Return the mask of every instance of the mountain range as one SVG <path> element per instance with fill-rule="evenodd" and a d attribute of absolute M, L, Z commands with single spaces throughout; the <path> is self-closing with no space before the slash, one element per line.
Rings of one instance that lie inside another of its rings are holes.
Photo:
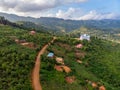
<path fill-rule="evenodd" d="M 107 29 L 120 28 L 120 20 L 105 19 L 103 20 L 65 20 L 60 18 L 48 17 L 42 17 L 38 18 L 28 17 L 18 16 L 14 14 L 12 14 L 0 13 L 0 16 L 3 16 L 7 19 L 13 22 L 22 21 L 28 22 L 32 22 L 36 24 L 37 25 L 41 25 L 50 29 L 55 30 L 64 30 L 66 32 L 72 31 L 76 29 L 78 29 L 82 26 L 89 27 L 87 28 L 92 28 Z"/>

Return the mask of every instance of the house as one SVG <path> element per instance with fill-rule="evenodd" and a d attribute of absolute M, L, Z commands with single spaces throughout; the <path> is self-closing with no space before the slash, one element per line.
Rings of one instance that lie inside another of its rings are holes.
<path fill-rule="evenodd" d="M 80 40 L 88 40 L 89 42 L 90 38 L 90 35 L 84 34 L 80 36 Z"/>
<path fill-rule="evenodd" d="M 95 82 L 91 82 L 93 83 L 91 84 L 93 88 L 97 88 L 98 86 Z"/>
<path fill-rule="evenodd" d="M 72 84 L 74 81 L 75 83 L 75 76 L 69 76 L 65 78 L 66 82 Z"/>
<path fill-rule="evenodd" d="M 31 32 L 30 30 L 30 35 L 32 35 L 36 34 L 36 32 L 32 30 Z"/>
<path fill-rule="evenodd" d="M 61 66 L 55 65 L 54 68 L 55 69 L 58 71 L 63 72 L 63 68 Z"/>
<path fill-rule="evenodd" d="M 48 57 L 53 58 L 54 57 L 54 53 L 50 52 L 47 56 Z"/>
<path fill-rule="evenodd" d="M 105 90 L 107 89 L 103 86 L 101 86 L 100 85 L 99 90 Z"/>
<path fill-rule="evenodd" d="M 79 44 L 74 47 L 78 48 L 82 48 L 84 46 L 81 44 Z"/>
<path fill-rule="evenodd" d="M 70 68 L 67 66 L 62 66 L 63 70 L 67 73 L 70 73 L 71 72 L 71 68 Z"/>
<path fill-rule="evenodd" d="M 56 57 L 56 59 L 57 63 L 64 64 L 63 58 L 59 57 Z"/>

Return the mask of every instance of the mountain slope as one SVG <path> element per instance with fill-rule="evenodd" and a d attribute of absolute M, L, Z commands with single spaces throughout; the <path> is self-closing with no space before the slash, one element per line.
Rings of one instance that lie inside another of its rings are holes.
<path fill-rule="evenodd" d="M 35 35 L 31 35 L 29 31 L 16 27 L 9 25 L 0 24 L 0 90 L 32 90 L 31 77 L 31 73 L 34 66 L 35 59 L 37 55 L 37 51 L 39 50 L 46 44 L 50 41 L 51 41 L 52 37 L 51 35 L 46 33 L 42 33 L 36 32 L 36 34 Z M 27 44 L 27 45 L 24 44 L 28 43 Z"/>
<path fill-rule="evenodd" d="M 53 44 L 49 46 L 46 53 L 43 56 L 41 60 L 41 70 L 40 74 L 41 76 L 41 80 L 42 86 L 44 90 L 88 90 L 106 90 L 104 89 L 99 89 L 101 85 L 102 87 L 103 85 L 106 89 L 107 90 L 119 90 L 120 88 L 120 72 L 119 67 L 120 69 L 119 62 L 120 64 L 119 56 L 120 52 L 118 48 L 120 48 L 120 45 L 115 43 L 109 42 L 109 41 L 96 38 L 92 37 L 90 42 L 86 41 L 76 41 L 76 40 L 72 38 L 62 37 L 58 37 Z M 55 56 L 52 58 L 47 57 L 47 56 L 49 52 L 53 52 Z M 59 63 L 56 58 L 59 57 L 63 59 L 63 63 Z M 75 46 L 80 43 L 84 46 L 81 48 L 76 48 Z M 67 67 L 67 68 L 69 72 L 65 72 L 67 71 L 63 69 L 64 66 Z M 70 72 L 68 68 L 70 68 L 71 71 Z M 68 79 L 69 77 L 70 79 L 70 80 Z"/>
<path fill-rule="evenodd" d="M 114 41 L 117 41 L 117 43 L 120 39 L 119 34 L 120 36 L 120 20 L 111 20 L 107 19 L 103 20 L 66 20 L 58 18 L 43 17 L 39 18 L 25 17 L 15 15 L 11 14 L 0 13 L 0 15 L 6 16 L 4 17 L 7 18 L 7 19 L 17 23 L 18 24 L 23 27 L 27 27 L 27 29 L 36 29 L 38 31 L 42 32 L 46 32 L 46 31 L 50 33 L 52 33 L 58 35 L 67 35 L 73 37 L 77 37 L 81 34 L 79 33 L 87 33 L 93 36 L 98 36 L 98 37 Z M 86 28 L 86 31 L 84 31 L 84 28 Z"/>
<path fill-rule="evenodd" d="M 79 28 L 82 26 L 84 26 L 88 28 L 93 28 L 102 30 L 107 31 L 114 29 L 119 29 L 120 27 L 120 20 L 108 20 L 110 19 L 106 20 L 108 19 L 102 20 L 66 20 L 58 18 L 43 17 L 39 18 L 26 17 L 14 15 L 12 14 L 0 13 L 0 16 L 3 16 L 7 19 L 14 22 L 21 21 L 28 21 L 33 22 L 38 25 L 43 25 L 45 27 L 50 29 L 51 30 L 55 30 L 69 32 Z"/>

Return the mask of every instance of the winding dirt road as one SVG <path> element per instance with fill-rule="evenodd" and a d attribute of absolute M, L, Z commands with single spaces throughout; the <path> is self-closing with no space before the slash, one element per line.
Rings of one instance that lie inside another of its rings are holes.
<path fill-rule="evenodd" d="M 40 63 L 41 59 L 40 61 L 41 56 L 45 51 L 50 43 L 49 43 L 45 45 L 39 52 L 36 58 L 36 60 L 34 68 L 32 74 L 32 85 L 34 90 L 42 90 L 42 88 L 40 82 L 40 73 L 39 75 L 40 69 Z M 51 42 L 52 44 L 54 42 L 55 38 L 55 36 Z"/>

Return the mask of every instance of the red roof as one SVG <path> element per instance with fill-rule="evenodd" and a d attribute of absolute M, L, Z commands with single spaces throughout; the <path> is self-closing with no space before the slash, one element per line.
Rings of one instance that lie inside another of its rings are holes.
<path fill-rule="evenodd" d="M 32 35 L 36 34 L 36 32 L 34 31 L 30 31 L 31 36 Z"/>
<path fill-rule="evenodd" d="M 74 47 L 78 48 L 82 48 L 84 46 L 81 44 L 79 44 Z"/>

